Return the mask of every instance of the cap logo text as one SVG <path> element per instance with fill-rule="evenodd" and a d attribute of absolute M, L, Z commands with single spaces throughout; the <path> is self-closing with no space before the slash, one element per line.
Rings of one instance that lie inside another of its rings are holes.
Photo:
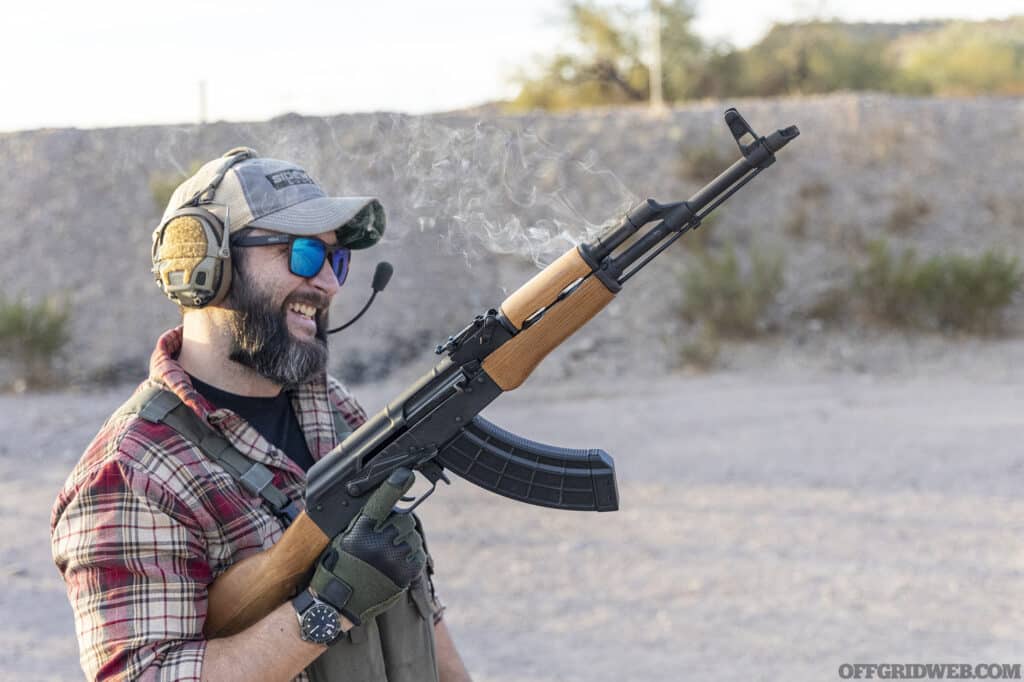
<path fill-rule="evenodd" d="M 273 185 L 275 189 L 279 190 L 289 186 L 305 184 L 317 184 L 308 175 L 305 171 L 298 169 L 288 169 L 271 174 L 266 176 L 269 182 Z"/>

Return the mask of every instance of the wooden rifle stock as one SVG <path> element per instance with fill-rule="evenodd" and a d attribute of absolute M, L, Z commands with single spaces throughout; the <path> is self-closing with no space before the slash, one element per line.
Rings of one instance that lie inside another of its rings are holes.
<path fill-rule="evenodd" d="M 218 577 L 210 587 L 207 617 L 203 632 L 207 638 L 223 637 L 234 634 L 257 622 L 294 595 L 304 582 L 317 559 L 331 541 L 304 511 L 299 515 L 273 547 L 239 561 Z"/>

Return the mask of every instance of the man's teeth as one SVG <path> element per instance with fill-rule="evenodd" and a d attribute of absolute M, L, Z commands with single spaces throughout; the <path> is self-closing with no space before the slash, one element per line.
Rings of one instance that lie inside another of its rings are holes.
<path fill-rule="evenodd" d="M 316 309 L 314 306 L 300 303 L 290 303 L 289 309 L 302 315 L 309 318 L 315 317 Z"/>

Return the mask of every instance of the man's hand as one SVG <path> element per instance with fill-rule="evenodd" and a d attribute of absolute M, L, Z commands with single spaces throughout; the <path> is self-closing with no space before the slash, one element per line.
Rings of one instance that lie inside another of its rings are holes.
<path fill-rule="evenodd" d="M 405 468 L 396 470 L 373 494 L 346 530 L 334 538 L 318 560 L 310 587 L 320 599 L 332 605 L 350 621 L 357 625 L 389 608 L 422 571 L 425 563 L 425 553 L 411 514 L 396 512 L 394 506 L 413 484 L 415 475 Z"/>
<path fill-rule="evenodd" d="M 413 483 L 414 476 L 409 470 L 399 470 L 373 493 L 362 511 L 344 532 L 335 537 L 319 559 L 310 586 L 322 600 L 331 603 L 349 620 L 355 624 L 384 610 L 399 598 L 414 578 L 423 570 L 425 554 L 411 514 L 395 513 L 394 506 Z M 299 627 L 292 604 L 286 603 L 245 630 L 229 637 L 208 640 L 201 673 L 203 680 L 290 680 L 324 652 L 324 645 L 301 640 Z M 282 632 L 292 632 L 290 638 L 282 640 Z"/>

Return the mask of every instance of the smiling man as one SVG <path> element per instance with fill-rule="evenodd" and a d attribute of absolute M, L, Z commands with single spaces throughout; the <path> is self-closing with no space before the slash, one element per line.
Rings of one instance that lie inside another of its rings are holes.
<path fill-rule="evenodd" d="M 175 191 L 154 237 L 152 259 L 156 283 L 183 311 L 182 325 L 163 334 L 151 358 L 150 376 L 102 428 L 69 477 L 55 504 L 50 525 L 54 558 L 64 578 L 75 617 L 83 668 L 89 679 L 429 681 L 458 682 L 469 679 L 445 626 L 418 521 L 392 509 L 411 481 L 387 481 L 346 531 L 333 539 L 305 589 L 250 628 L 228 638 L 204 638 L 208 585 L 235 562 L 273 545 L 302 508 L 306 471 L 365 420 L 365 413 L 344 387 L 326 373 L 328 308 L 346 279 L 351 251 L 373 247 L 385 229 L 384 210 L 375 198 L 329 196 L 298 166 L 237 148 L 205 165 Z"/>

